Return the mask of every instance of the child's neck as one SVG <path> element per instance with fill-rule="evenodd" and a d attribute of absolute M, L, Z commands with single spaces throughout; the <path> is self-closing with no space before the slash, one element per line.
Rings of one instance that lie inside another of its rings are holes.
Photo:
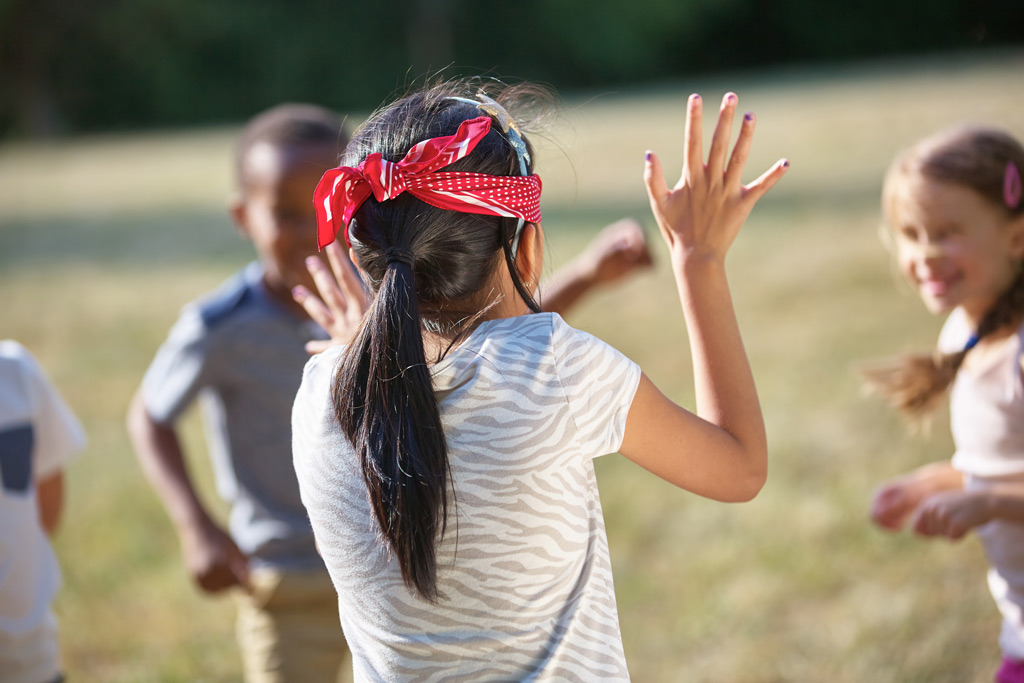
<path fill-rule="evenodd" d="M 264 274 L 262 282 L 265 291 L 272 301 L 297 318 L 304 320 L 308 320 L 309 316 L 300 304 L 295 301 L 291 294 L 291 290 L 282 283 L 273 281 Z"/>

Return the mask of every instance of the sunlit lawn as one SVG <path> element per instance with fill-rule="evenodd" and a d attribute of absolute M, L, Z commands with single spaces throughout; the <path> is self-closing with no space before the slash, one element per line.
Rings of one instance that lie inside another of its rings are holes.
<path fill-rule="evenodd" d="M 769 484 L 754 503 L 734 506 L 706 501 L 671 487 L 615 455 L 599 461 L 599 476 L 614 565 L 621 623 L 632 674 L 636 681 L 988 681 L 998 662 L 998 617 L 985 588 L 985 563 L 973 538 L 956 545 L 883 534 L 865 521 L 872 488 L 881 479 L 952 452 L 943 414 L 929 435 L 913 437 L 877 402 L 863 397 L 853 368 L 859 360 L 930 345 L 940 325 L 895 278 L 877 236 L 880 175 L 895 151 L 944 126 L 961 122 L 996 123 L 1024 138 L 1024 54 L 986 58 L 874 64 L 846 70 L 776 71 L 716 77 L 649 90 L 573 97 L 548 133 L 564 151 L 546 146 L 538 168 L 545 181 L 545 221 L 552 267 L 572 256 L 596 227 L 629 213 L 650 222 L 640 177 L 644 149 L 657 150 L 669 170 L 681 163 L 682 104 L 693 89 L 706 96 L 708 134 L 721 93 L 733 88 L 760 119 L 749 178 L 783 155 L 793 162 L 789 175 L 753 214 L 729 259 L 734 294 L 768 420 L 771 466 Z M 126 405 L 151 357 L 184 303 L 217 284 L 251 256 L 226 219 L 233 129 L 83 139 L 0 149 L 0 337 L 16 337 L 40 358 L 84 422 L 91 438 L 88 450 L 70 469 L 66 517 L 57 542 L 66 582 L 57 604 L 68 676 L 73 681 L 230 681 L 239 679 L 231 599 L 205 599 L 190 585 L 182 569 L 175 535 L 131 454 L 122 424 Z M 663 257 L 653 272 L 593 297 L 569 316 L 573 323 L 602 337 L 635 359 L 665 391 L 692 403 L 688 349 L 669 271 Z M 201 432 L 194 414 L 187 423 L 187 441 L 208 501 L 214 500 Z"/>

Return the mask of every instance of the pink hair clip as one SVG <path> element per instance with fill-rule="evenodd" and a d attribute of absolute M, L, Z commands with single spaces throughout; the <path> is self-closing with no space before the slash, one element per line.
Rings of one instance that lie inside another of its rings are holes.
<path fill-rule="evenodd" d="M 1008 161 L 1006 167 L 1004 177 L 1003 195 L 1006 206 L 1013 210 L 1017 209 L 1020 204 L 1022 196 L 1022 182 L 1019 170 L 1013 161 Z"/>

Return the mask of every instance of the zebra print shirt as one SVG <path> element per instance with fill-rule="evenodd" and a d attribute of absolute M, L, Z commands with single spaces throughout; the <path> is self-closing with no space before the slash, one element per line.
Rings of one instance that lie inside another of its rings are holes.
<path fill-rule="evenodd" d="M 302 496 L 321 551 L 338 592 L 341 621 L 353 656 L 356 681 L 512 680 L 605 681 L 628 679 L 619 626 L 606 536 L 592 459 L 620 448 L 627 414 L 641 376 L 638 366 L 605 343 L 564 323 L 555 313 L 486 321 L 432 370 L 453 470 L 447 532 L 437 548 L 439 603 L 429 604 L 404 586 L 397 563 L 390 560 L 367 500 L 359 463 L 333 417 L 330 386 L 341 348 L 310 359 L 293 410 L 293 454 Z"/>

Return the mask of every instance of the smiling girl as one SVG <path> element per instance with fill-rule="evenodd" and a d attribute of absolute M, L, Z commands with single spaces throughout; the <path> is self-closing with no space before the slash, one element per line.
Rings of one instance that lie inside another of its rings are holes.
<path fill-rule="evenodd" d="M 1024 147 L 1006 132 L 990 129 L 957 129 L 923 141 L 895 161 L 886 178 L 883 196 L 884 211 L 893 235 L 898 265 L 932 313 L 948 314 L 935 354 L 906 358 L 870 369 L 867 379 L 900 410 L 919 419 L 937 405 L 951 385 L 951 424 L 956 450 L 952 460 L 929 464 L 885 483 L 876 493 L 871 516 L 879 526 L 893 531 L 908 525 L 921 536 L 942 536 L 956 540 L 974 529 L 983 543 L 990 565 L 989 586 L 1004 618 L 1000 643 L 1005 658 L 995 680 L 1001 683 L 1024 681 L 1024 373 L 1024 209 L 1020 173 L 1024 165 Z"/>

